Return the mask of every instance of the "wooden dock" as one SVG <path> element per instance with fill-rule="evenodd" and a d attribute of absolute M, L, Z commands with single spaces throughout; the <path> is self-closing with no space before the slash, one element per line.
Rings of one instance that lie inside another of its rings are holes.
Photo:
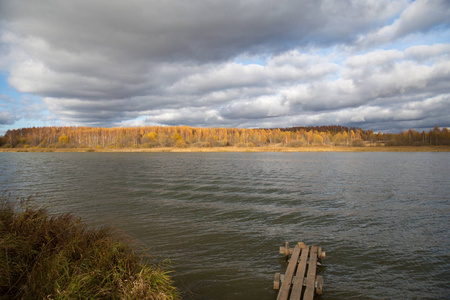
<path fill-rule="evenodd" d="M 277 300 L 286 300 L 288 299 L 297 300 L 301 299 L 306 300 L 311 300 L 314 298 L 314 294 L 321 295 L 323 286 L 323 277 L 316 274 L 317 269 L 317 265 L 321 265 L 320 260 L 326 258 L 326 253 L 322 251 L 322 247 L 312 246 L 308 246 L 301 242 L 297 243 L 294 248 L 290 248 L 287 241 L 285 246 L 280 246 L 280 254 L 284 254 L 288 260 L 290 258 L 285 274 L 276 273 L 274 277 L 274 290 L 279 290 Z"/>

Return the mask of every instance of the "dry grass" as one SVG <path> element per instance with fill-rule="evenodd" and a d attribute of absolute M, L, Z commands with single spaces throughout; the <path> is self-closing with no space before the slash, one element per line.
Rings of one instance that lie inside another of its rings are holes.
<path fill-rule="evenodd" d="M 161 152 L 187 153 L 196 152 L 450 152 L 450 146 L 380 146 L 356 147 L 334 146 L 317 146 L 295 147 L 288 147 L 277 145 L 272 146 L 250 147 L 190 147 L 184 148 L 166 147 L 144 148 L 30 148 L 26 149 L 14 148 L 0 148 L 0 152 L 142 152 L 146 153 Z"/>
<path fill-rule="evenodd" d="M 20 206 L 15 205 L 16 201 L 11 201 L 10 196 L 3 194 L 0 199 L 0 299 L 177 299 L 178 295 L 167 272 L 162 266 L 145 264 L 142 259 L 128 244 L 117 239 L 109 228 L 89 229 L 77 218 L 68 214 L 50 217 L 45 209 L 34 209 L 22 199 Z"/>

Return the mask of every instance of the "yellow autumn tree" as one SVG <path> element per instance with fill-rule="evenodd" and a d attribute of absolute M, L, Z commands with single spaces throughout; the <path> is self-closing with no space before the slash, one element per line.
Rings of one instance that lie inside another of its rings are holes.
<path fill-rule="evenodd" d="M 67 137 L 64 133 L 58 138 L 58 142 L 61 143 L 68 144 L 70 140 L 68 136 Z"/>
<path fill-rule="evenodd" d="M 313 137 L 313 144 L 316 145 L 323 145 L 323 138 L 322 136 L 318 134 L 314 134 Z"/>
<path fill-rule="evenodd" d="M 179 147 L 179 148 L 184 147 L 186 147 L 186 144 L 181 135 L 177 132 L 176 132 L 172 134 L 171 139 L 172 146 Z"/>

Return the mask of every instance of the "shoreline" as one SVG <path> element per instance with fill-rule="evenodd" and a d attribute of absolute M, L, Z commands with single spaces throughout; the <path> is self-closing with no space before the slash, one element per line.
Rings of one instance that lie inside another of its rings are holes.
<path fill-rule="evenodd" d="M 317 146 L 295 147 L 272 146 L 252 147 L 232 147 L 189 147 L 185 148 L 167 147 L 143 148 L 0 148 L 0 152 L 69 152 L 90 152 L 113 153 L 165 153 L 169 152 L 174 153 L 203 153 L 226 152 L 450 152 L 450 146 L 377 146 L 357 147 L 335 146 Z"/>

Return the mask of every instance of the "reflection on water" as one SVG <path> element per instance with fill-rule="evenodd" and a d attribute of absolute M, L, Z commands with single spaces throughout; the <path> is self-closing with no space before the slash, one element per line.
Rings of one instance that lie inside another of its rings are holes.
<path fill-rule="evenodd" d="M 194 299 L 276 299 L 276 293 L 271 289 L 274 272 L 284 272 L 285 264 L 277 249 L 287 241 L 301 241 L 322 246 L 328 255 L 321 272 L 324 277 L 324 294 L 320 299 L 380 299 L 449 298 L 450 241 L 448 231 L 450 220 L 450 162 L 448 153 L 147 153 L 0 153 L 0 189 L 7 189 L 16 195 L 25 196 L 40 192 L 37 200 L 49 206 L 53 213 L 72 211 L 94 225 L 112 225 L 125 231 L 151 249 L 151 253 L 159 258 L 170 258 L 174 267 L 176 283 Z"/>

